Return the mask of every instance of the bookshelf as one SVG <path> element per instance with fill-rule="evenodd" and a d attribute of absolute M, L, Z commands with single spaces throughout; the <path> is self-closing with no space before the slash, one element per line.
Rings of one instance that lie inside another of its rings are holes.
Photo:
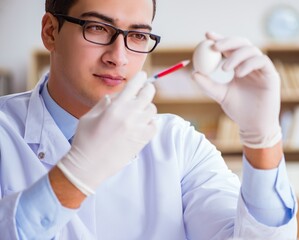
<path fill-rule="evenodd" d="M 269 45 L 264 48 L 265 53 L 270 57 L 274 64 L 281 77 L 281 95 L 282 99 L 281 104 L 281 110 L 280 119 L 283 133 L 283 137 L 284 147 L 286 155 L 287 160 L 299 161 L 299 45 L 295 44 L 286 44 L 282 45 Z"/>
<path fill-rule="evenodd" d="M 190 73 L 192 70 L 192 63 L 185 68 L 171 74 L 160 79 L 155 84 L 157 88 L 157 93 L 154 101 L 160 113 L 173 113 L 181 116 L 187 120 L 210 139 L 222 153 L 223 157 L 227 160 L 236 159 L 241 159 L 242 153 L 242 148 L 239 140 L 238 127 L 231 120 L 226 117 L 218 104 L 214 101 L 204 95 L 196 84 L 191 78 Z M 281 119 L 284 136 L 284 140 L 285 156 L 288 161 L 299 161 L 299 45 L 268 45 L 262 49 L 274 62 L 282 78 L 282 88 Z M 166 49 L 158 49 L 149 55 L 144 67 L 149 76 L 180 61 L 187 59 L 192 59 L 193 48 L 168 48 Z M 29 72 L 27 88 L 31 89 L 36 83 L 49 64 L 49 55 L 47 51 L 43 50 L 35 50 L 32 54 L 31 68 Z M 285 133 L 294 133 L 289 135 Z"/>
<path fill-rule="evenodd" d="M 42 75 L 46 70 L 49 66 L 49 53 L 47 50 L 43 49 L 35 49 L 31 54 L 30 65 L 28 73 L 27 86 L 27 90 L 29 90 L 33 89 L 36 84 L 39 80 Z"/>
<path fill-rule="evenodd" d="M 222 111 L 218 104 L 201 93 L 197 87 L 191 84 L 182 86 L 181 82 L 192 82 L 189 76 L 191 74 L 176 73 L 164 79 L 157 82 L 157 93 L 155 101 L 159 112 L 171 112 L 182 116 L 193 124 L 197 129 L 205 134 L 218 148 L 226 160 L 230 160 L 241 159 L 242 153 L 242 148 L 240 143 L 238 131 L 238 126 L 231 121 Z M 281 120 L 284 136 L 284 148 L 286 160 L 291 161 L 299 161 L 299 45 L 271 45 L 262 48 L 263 52 L 267 54 L 274 63 L 282 79 L 281 92 L 282 97 L 281 108 Z M 194 48 L 187 49 L 165 49 L 154 52 L 150 58 L 151 71 L 158 70 L 164 67 L 185 59 L 191 59 Z M 171 82 L 178 84 L 179 88 L 169 87 Z M 192 71 L 191 66 L 185 71 Z"/>

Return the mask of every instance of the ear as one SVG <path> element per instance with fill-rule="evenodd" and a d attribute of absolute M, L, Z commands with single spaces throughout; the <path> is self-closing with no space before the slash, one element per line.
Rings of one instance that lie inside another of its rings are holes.
<path fill-rule="evenodd" d="M 42 25 L 41 36 L 44 46 L 50 51 L 52 51 L 55 47 L 55 40 L 58 33 L 59 24 L 57 19 L 52 14 L 47 12 L 43 17 L 42 21 Z"/>

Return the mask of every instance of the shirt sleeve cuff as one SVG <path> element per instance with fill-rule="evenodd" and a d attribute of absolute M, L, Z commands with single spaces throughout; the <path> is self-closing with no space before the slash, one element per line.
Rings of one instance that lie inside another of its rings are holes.
<path fill-rule="evenodd" d="M 47 174 L 29 188 L 22 193 L 19 200 L 19 204 L 17 208 L 16 217 L 16 221 L 18 232 L 21 238 L 31 239 L 40 237 L 46 239 L 51 239 L 71 218 L 78 210 L 69 209 L 62 206 L 56 196 L 52 189 Z"/>
<path fill-rule="evenodd" d="M 266 170 L 256 169 L 251 166 L 247 159 L 243 155 L 243 171 L 242 190 L 242 194 L 246 202 L 253 206 L 260 208 L 267 209 L 274 209 L 284 207 L 286 207 L 290 209 L 294 209 L 295 205 L 295 198 L 288 180 L 285 163 L 284 156 L 282 159 L 278 167 L 274 169 Z"/>
<path fill-rule="evenodd" d="M 259 222 L 268 226 L 278 227 L 286 224 L 290 222 L 290 220 L 294 218 L 296 209 L 296 204 L 295 195 L 292 190 L 288 180 L 285 164 L 285 160 L 283 157 L 278 168 L 266 170 L 256 169 L 252 167 L 243 155 L 243 171 L 244 169 L 241 191 L 241 195 L 251 215 Z"/>

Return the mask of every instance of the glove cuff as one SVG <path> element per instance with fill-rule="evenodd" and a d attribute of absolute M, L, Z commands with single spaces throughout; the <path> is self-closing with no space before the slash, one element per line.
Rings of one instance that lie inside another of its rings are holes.
<path fill-rule="evenodd" d="M 267 135 L 261 136 L 260 134 L 254 133 L 242 132 L 240 129 L 240 138 L 242 145 L 244 145 L 247 147 L 255 149 L 268 148 L 270 148 L 277 144 L 280 140 L 281 142 L 282 136 L 281 127 L 279 126 L 277 126 L 275 130 L 271 132 L 272 133 Z"/>
<path fill-rule="evenodd" d="M 73 171 L 72 168 L 73 165 L 68 163 L 74 163 L 72 155 L 70 151 L 62 160 L 57 163 L 57 167 L 61 170 L 67 179 L 77 188 L 84 194 L 87 196 L 94 194 L 96 192 L 84 183 L 74 174 L 77 171 Z M 65 161 L 68 161 L 67 164 L 64 164 Z"/>

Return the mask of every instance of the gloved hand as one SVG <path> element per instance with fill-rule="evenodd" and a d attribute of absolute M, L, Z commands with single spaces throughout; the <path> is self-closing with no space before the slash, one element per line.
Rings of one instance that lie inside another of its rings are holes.
<path fill-rule="evenodd" d="M 239 125 L 240 131 L 240 137 L 243 144 L 250 148 L 265 148 L 272 147 L 281 140 L 282 136 L 279 122 L 280 102 L 280 79 L 279 75 L 270 59 L 254 46 L 246 39 L 236 37 L 226 38 L 214 33 L 207 33 L 206 38 L 215 41 L 214 49 L 221 52 L 227 58 L 222 67 L 224 71 L 236 71 L 233 80 L 225 84 L 218 83 L 212 80 L 207 76 L 199 73 L 196 68 L 192 76 L 204 92 L 219 103 L 226 114 Z"/>
<path fill-rule="evenodd" d="M 146 83 L 147 79 L 145 72 L 140 72 L 131 80 L 127 84 L 123 91 L 117 95 L 110 102 L 103 98 L 98 104 L 80 119 L 77 131 L 73 141 L 71 149 L 68 153 L 57 165 L 68 179 L 82 192 L 86 195 L 92 194 L 101 182 L 119 171 L 131 161 L 151 139 L 154 135 L 156 131 L 156 125 L 153 118 L 158 111 L 152 102 L 155 92 L 154 86 L 150 83 Z"/>

